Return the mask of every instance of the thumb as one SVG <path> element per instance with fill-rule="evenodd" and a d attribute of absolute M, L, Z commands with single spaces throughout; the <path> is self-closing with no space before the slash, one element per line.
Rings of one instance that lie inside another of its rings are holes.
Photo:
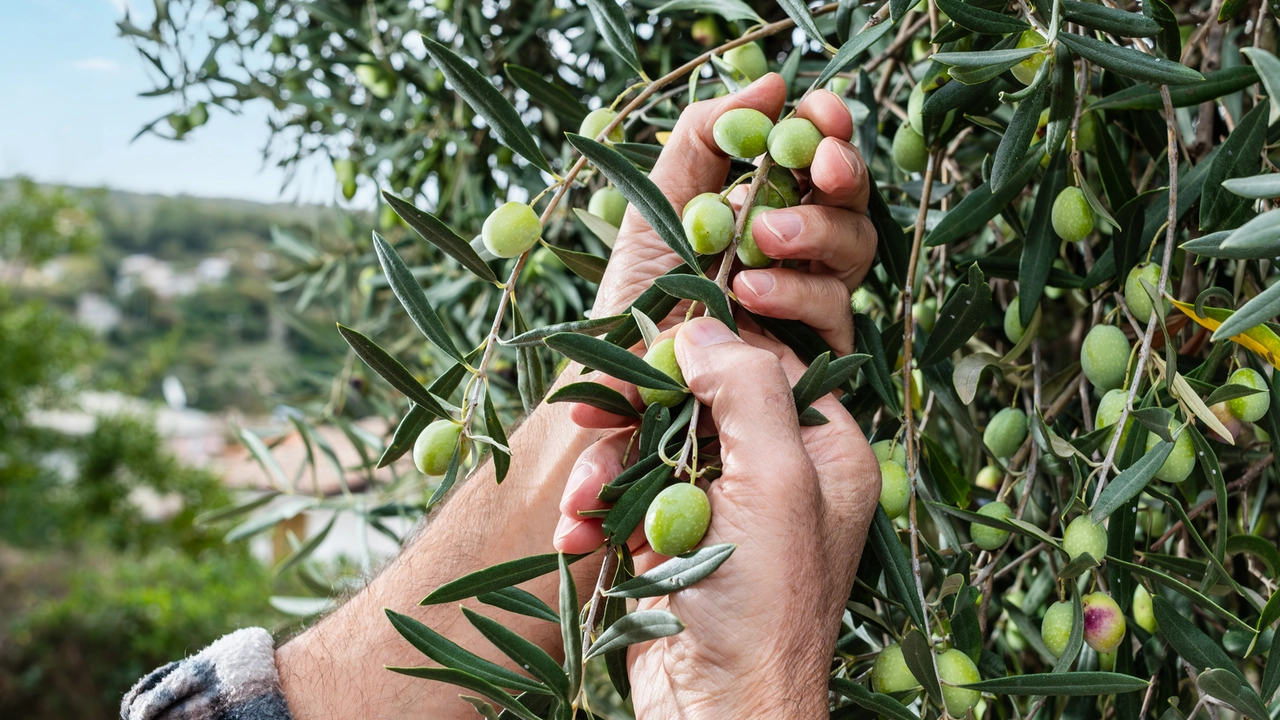
<path fill-rule="evenodd" d="M 725 478 L 751 478 L 753 483 L 791 476 L 799 463 L 809 463 L 800 434 L 792 392 L 780 358 L 768 350 L 749 345 L 718 320 L 704 316 L 685 323 L 676 335 L 676 353 L 685 380 L 695 397 L 710 409 L 718 432 Z"/>

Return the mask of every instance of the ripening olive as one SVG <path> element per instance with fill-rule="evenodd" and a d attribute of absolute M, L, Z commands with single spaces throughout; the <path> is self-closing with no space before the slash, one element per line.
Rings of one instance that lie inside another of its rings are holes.
<path fill-rule="evenodd" d="M 998 489 L 1004 477 L 1004 473 L 996 467 L 992 465 L 985 465 L 978 473 L 975 479 L 974 484 L 978 487 L 993 491 Z"/>
<path fill-rule="evenodd" d="M 1097 592 L 1082 597 L 1084 620 L 1084 641 L 1098 653 L 1112 653 L 1117 649 L 1125 634 L 1126 628 L 1126 620 L 1115 600 L 1105 593 Z"/>
<path fill-rule="evenodd" d="M 1121 329 L 1111 325 L 1097 325 L 1090 330 L 1082 344 L 1080 360 L 1082 370 L 1087 379 L 1100 391 L 1104 391 L 1121 387 L 1126 375 L 1131 345 Z"/>
<path fill-rule="evenodd" d="M 602 108 L 590 111 L 580 125 L 578 134 L 582 136 L 596 140 L 602 131 L 616 118 L 618 113 L 610 109 Z M 624 138 L 623 128 L 620 124 L 609 133 L 606 140 L 611 143 L 623 142 Z"/>
<path fill-rule="evenodd" d="M 710 505 L 706 493 L 700 488 L 690 482 L 680 482 L 663 490 L 654 499 L 645 513 L 645 534 L 651 548 L 662 555 L 673 556 L 685 553 L 693 549 L 702 540 L 710 521 Z"/>
<path fill-rule="evenodd" d="M 1012 73 L 1017 80 L 1025 85 L 1030 85 L 1041 66 L 1045 62 L 1046 56 L 1042 53 L 1037 53 L 1019 63 L 1011 68 Z M 1040 33 L 1032 28 L 1023 32 L 1016 45 L 1016 49 L 1022 49 L 1046 45 L 1047 39 Z"/>
<path fill-rule="evenodd" d="M 996 458 L 1003 459 L 1011 457 L 1022 445 L 1027 435 L 1027 416 L 1021 409 L 1013 408 L 1004 408 L 991 418 L 984 432 L 983 439 L 987 447 Z"/>
<path fill-rule="evenodd" d="M 904 123 L 899 128 L 892 141 L 892 157 L 895 164 L 903 171 L 909 173 L 918 173 L 925 170 L 928 162 L 929 152 L 922 136 L 913 129 L 908 123 Z"/>
<path fill-rule="evenodd" d="M 1153 289 L 1158 287 L 1158 283 L 1161 267 L 1154 264 L 1144 264 L 1133 267 L 1127 277 L 1124 288 L 1124 296 L 1126 304 L 1138 322 L 1145 325 L 1149 320 L 1153 309 L 1153 305 L 1151 296 L 1140 282 L 1145 279 Z M 1170 306 L 1166 300 L 1165 309 L 1166 313 Z"/>
<path fill-rule="evenodd" d="M 978 668 L 972 659 L 962 651 L 956 648 L 951 648 L 936 656 L 936 661 L 939 677 L 943 684 L 942 691 L 944 703 L 948 714 L 957 718 L 965 717 L 971 708 L 977 704 L 981 697 L 981 691 L 954 687 L 978 682 L 981 678 Z"/>
<path fill-rule="evenodd" d="M 872 667 L 871 676 L 872 686 L 875 692 L 889 694 L 905 692 L 920 687 L 920 683 L 915 678 L 906 664 L 901 646 L 895 643 L 886 646 L 877 656 Z"/>
<path fill-rule="evenodd" d="M 1185 480 L 1194 469 L 1196 462 L 1196 456 L 1193 443 L 1188 432 L 1184 430 L 1174 438 L 1173 449 L 1155 475 L 1159 479 L 1169 482 L 1177 483 Z M 1152 450 L 1162 439 L 1154 433 L 1148 433 L 1145 446 L 1148 451 Z M 1169 429 L 1171 434 L 1175 433 L 1179 424 L 1174 419 L 1169 422 Z"/>
<path fill-rule="evenodd" d="M 756 200 L 757 205 L 781 208 L 794 206 L 800 204 L 800 191 L 799 184 L 794 175 L 787 169 L 774 165 L 770 169 L 766 183 L 759 190 Z"/>
<path fill-rule="evenodd" d="M 899 517 L 908 507 L 910 495 L 910 486 L 907 474 L 904 466 L 891 461 L 882 461 L 880 465 L 881 485 L 879 501 L 887 516 L 891 519 Z"/>
<path fill-rule="evenodd" d="M 974 543 L 982 550 L 992 551 L 1002 546 L 1009 536 L 1009 532 L 1001 529 L 976 523 L 972 523 L 970 527 L 970 535 Z M 993 502 L 983 506 L 978 510 L 977 514 L 1001 520 L 1009 518 L 1012 514 L 1011 508 L 1005 502 Z"/>
<path fill-rule="evenodd" d="M 413 450 L 413 456 L 416 467 L 424 474 L 431 476 L 440 476 L 446 473 L 463 428 L 461 424 L 449 419 L 442 419 L 431 423 L 420 433 L 415 442 Z M 469 449 L 468 443 L 464 441 L 462 454 L 465 459 Z"/>
<path fill-rule="evenodd" d="M 1052 226 L 1059 237 L 1069 242 L 1078 242 L 1084 240 L 1093 232 L 1094 226 L 1093 212 L 1082 191 L 1075 187 L 1066 187 L 1059 193 L 1052 206 L 1051 217 Z"/>
<path fill-rule="evenodd" d="M 890 461 L 905 467 L 906 459 L 905 444 L 894 439 L 878 441 L 870 446 L 878 461 L 883 462 Z"/>
<path fill-rule="evenodd" d="M 1100 524 L 1094 524 L 1088 515 L 1080 515 L 1067 525 L 1063 538 L 1063 548 L 1067 553 L 1070 559 L 1074 560 L 1086 552 L 1096 560 L 1100 562 L 1105 558 L 1108 546 L 1107 529 Z"/>
<path fill-rule="evenodd" d="M 485 246 L 494 255 L 501 258 L 515 257 L 527 251 L 540 237 L 542 230 L 541 222 L 536 212 L 529 206 L 523 203 L 511 201 L 500 206 L 487 217 L 482 226 L 482 235 Z"/>
<path fill-rule="evenodd" d="M 1070 602 L 1055 602 L 1046 611 L 1042 621 L 1041 635 L 1046 647 L 1054 657 L 1060 657 L 1066 648 L 1073 625 L 1073 608 Z"/>
<path fill-rule="evenodd" d="M 806 119 L 793 117 L 777 123 L 768 134 L 767 143 L 769 154 L 776 163 L 784 168 L 795 169 L 807 168 L 811 165 L 818 146 L 824 137 L 812 122 Z"/>
<path fill-rule="evenodd" d="M 752 268 L 762 268 L 767 266 L 773 261 L 760 250 L 753 235 L 753 224 L 759 214 L 776 208 L 760 205 L 756 205 L 751 208 L 737 247 L 737 255 L 740 261 L 745 265 Z"/>
<path fill-rule="evenodd" d="M 775 125 L 770 118 L 757 110 L 750 108 L 737 108 L 726 112 L 717 119 L 713 127 L 713 137 L 718 147 L 728 155 L 743 158 L 754 158 L 764 153 L 768 148 L 768 138 Z"/>
<path fill-rule="evenodd" d="M 722 37 L 716 18 L 711 15 L 704 15 L 694 22 L 691 28 L 691 37 L 700 45 L 704 47 L 712 47 L 721 43 Z"/>
<path fill-rule="evenodd" d="M 759 44 L 752 42 L 727 50 L 723 56 L 724 61 L 740 72 L 751 82 L 768 73 L 768 65 L 763 51 Z"/>
<path fill-rule="evenodd" d="M 687 239 L 698 254 L 712 254 L 722 252 L 732 241 L 734 230 L 734 213 L 728 202 L 719 193 L 703 193 L 693 198 L 683 209 L 682 223 Z"/>
<path fill-rule="evenodd" d="M 624 217 L 628 202 L 621 192 L 611 186 L 605 186 L 594 192 L 589 200 L 588 209 L 589 213 L 604 220 L 615 228 L 619 227 Z"/>
<path fill-rule="evenodd" d="M 1015 296 L 1010 302 L 1005 312 L 1003 325 L 1005 333 L 1009 340 L 1015 344 L 1019 343 L 1025 334 L 1026 328 L 1022 325 L 1020 317 L 1020 303 L 1019 298 Z"/>
<path fill-rule="evenodd" d="M 674 348 L 674 340 L 670 338 L 665 338 L 654 343 L 645 354 L 644 359 L 648 364 L 669 376 L 681 385 L 685 385 L 683 374 L 677 360 Z M 687 390 L 669 390 L 638 387 L 638 393 L 642 402 L 647 406 L 656 403 L 667 407 L 671 407 L 683 401 L 687 395 Z"/>
<path fill-rule="evenodd" d="M 1228 383 L 1242 385 L 1257 390 L 1264 391 L 1251 395 L 1232 399 L 1227 402 L 1232 415 L 1245 422 L 1255 422 L 1261 419 L 1268 411 L 1270 399 L 1269 388 L 1267 381 L 1261 374 L 1250 368 L 1239 368 L 1229 378 Z"/>
<path fill-rule="evenodd" d="M 1109 427 L 1117 423 L 1127 401 L 1127 391 L 1117 388 L 1106 392 L 1099 403 L 1096 415 L 1096 427 L 1100 429 L 1105 427 Z M 1132 418 L 1127 418 L 1121 434 L 1121 443 L 1126 439 L 1133 422 Z M 1111 442 L 1114 432 L 1107 435 L 1107 443 Z"/>
<path fill-rule="evenodd" d="M 938 301 L 936 297 L 929 297 L 922 301 L 914 304 L 912 310 L 913 318 L 918 325 L 927 332 L 932 333 L 936 325 L 938 306 Z"/>
<path fill-rule="evenodd" d="M 1145 586 L 1138 584 L 1134 590 L 1132 604 L 1132 608 L 1134 619 L 1137 625 L 1149 633 L 1155 633 L 1159 627 L 1154 615 L 1152 598 Z"/>

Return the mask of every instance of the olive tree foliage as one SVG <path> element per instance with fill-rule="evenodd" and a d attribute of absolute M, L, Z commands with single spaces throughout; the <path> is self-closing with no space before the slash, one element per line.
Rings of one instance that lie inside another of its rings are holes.
<path fill-rule="evenodd" d="M 316 151 L 329 154 L 349 195 L 360 182 L 377 184 L 399 221 L 337 253 L 282 236 L 304 298 L 332 301 L 353 354 L 333 393 L 295 416 L 299 432 L 312 441 L 311 422 L 349 423 L 340 408 L 363 364 L 387 383 L 358 385 L 398 427 L 384 439 L 350 431 L 368 461 L 352 477 L 401 458 L 427 423 L 442 418 L 463 424 L 442 479 L 407 472 L 336 498 L 315 497 L 277 465 L 259 437 L 243 434 L 281 489 L 221 515 L 249 517 L 229 533 L 242 538 L 308 506 L 348 509 L 382 530 L 381 517 L 422 514 L 476 463 L 492 461 L 502 481 L 511 416 L 540 402 L 579 401 L 636 417 L 635 463 L 602 491 L 608 542 L 598 588 L 580 609 L 564 555 L 521 558 L 433 589 L 425 604 L 471 598 L 563 624 L 564 664 L 518 642 L 507 629 L 473 612 L 467 617 L 533 674 L 520 678 L 444 641 L 408 616 L 391 619 L 438 666 L 399 671 L 462 686 L 487 716 L 569 717 L 582 708 L 584 660 L 601 655 L 618 692 L 626 696 L 625 646 L 681 631 L 680 619 L 662 611 L 628 614 L 625 599 L 677 592 L 730 560 L 731 546 L 702 547 L 632 579 L 625 542 L 662 486 L 696 476 L 714 482 L 716 461 L 696 435 L 697 401 L 634 410 L 615 391 L 586 381 L 542 398 L 560 356 L 659 391 L 674 384 L 629 353 L 681 299 L 732 324 L 733 299 L 723 292 L 731 263 L 693 253 L 674 209 L 644 176 L 685 104 L 737 88 L 746 78 L 723 57 L 732 48 L 757 41 L 796 99 L 825 86 L 845 96 L 875 185 L 869 214 L 879 232 L 877 264 L 853 299 L 858 354 L 836 359 L 811 330 L 792 322 L 761 321 L 811 366 L 794 391 L 802 423 L 825 422 L 808 403 L 833 390 L 877 445 L 886 484 L 831 664 L 832 713 L 841 717 L 1216 717 L 1221 709 L 1263 720 L 1280 684 L 1280 663 L 1268 659 L 1280 605 L 1272 439 L 1280 430 L 1272 367 L 1280 357 L 1273 261 L 1280 253 L 1280 181 L 1269 151 L 1280 139 L 1275 23 L 1264 3 L 941 0 L 823 4 L 691 0 L 473 3 L 170 0 L 149 27 L 122 23 L 180 107 L 148 131 L 181 136 L 212 114 L 261 99 L 274 104 L 275 151 L 288 164 Z M 623 316 L 582 318 L 616 231 L 582 209 L 591 192 L 614 184 L 685 263 L 654 283 Z M 509 260 L 485 259 L 468 239 L 502 201 L 532 202 L 543 225 L 540 245 Z M 749 187 L 728 260 L 741 236 L 746 211 L 769 182 L 769 156 L 729 174 L 729 183 Z M 513 586 L 558 569 L 563 582 L 557 609 Z M 594 139 L 572 134 L 591 107 L 620 112 Z M 284 563 L 318 578 L 306 558 L 323 530 Z"/>

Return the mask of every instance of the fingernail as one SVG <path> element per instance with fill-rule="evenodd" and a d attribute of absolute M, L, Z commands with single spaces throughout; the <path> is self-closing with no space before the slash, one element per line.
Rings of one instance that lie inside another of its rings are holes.
<path fill-rule="evenodd" d="M 772 273 L 760 271 L 748 271 L 741 273 L 740 277 L 750 290 L 759 297 L 764 297 L 774 290 L 776 286 L 776 280 Z"/>
<path fill-rule="evenodd" d="M 558 548 L 562 543 L 563 540 L 585 521 L 581 520 L 576 520 L 570 517 L 562 515 L 558 522 L 553 541 L 553 545 Z"/>
<path fill-rule="evenodd" d="M 799 235 L 803 226 L 802 218 L 796 213 L 784 211 L 773 211 L 763 213 L 760 217 L 768 229 L 783 241 L 790 241 Z"/>
<path fill-rule="evenodd" d="M 708 346 L 737 341 L 741 342 L 739 338 L 722 323 L 714 318 L 697 318 L 685 324 L 683 333 L 695 346 Z"/>
<path fill-rule="evenodd" d="M 864 165 L 863 161 L 855 149 L 850 145 L 841 143 L 841 156 L 855 178 L 859 176 L 861 172 L 860 168 Z"/>
<path fill-rule="evenodd" d="M 571 473 L 567 483 L 567 490 L 571 491 L 583 485 L 594 472 L 594 468 L 589 462 L 583 462 L 576 465 Z"/>

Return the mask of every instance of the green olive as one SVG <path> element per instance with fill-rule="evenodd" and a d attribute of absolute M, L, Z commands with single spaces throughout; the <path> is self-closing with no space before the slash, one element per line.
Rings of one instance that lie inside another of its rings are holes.
<path fill-rule="evenodd" d="M 431 423 L 420 433 L 415 442 L 413 450 L 414 463 L 421 473 L 431 476 L 440 476 L 446 473 L 463 428 L 461 424 L 449 419 L 442 419 Z M 469 447 L 464 440 L 463 458 L 468 454 Z"/>
<path fill-rule="evenodd" d="M 871 449 L 879 462 L 884 462 L 889 461 L 905 467 L 906 461 L 905 445 L 901 442 L 893 439 L 879 441 L 871 445 Z"/>
<path fill-rule="evenodd" d="M 1235 398 L 1228 401 L 1228 407 L 1232 415 L 1245 422 L 1258 422 L 1268 411 L 1270 400 L 1269 386 L 1265 378 L 1258 372 L 1250 368 L 1239 368 L 1227 379 L 1230 384 L 1242 385 L 1262 392 L 1247 396 Z"/>
<path fill-rule="evenodd" d="M 924 123 L 922 113 L 922 108 L 925 100 L 924 83 L 917 83 L 911 91 L 908 98 L 907 109 L 908 122 L 915 131 L 922 136 L 924 135 Z"/>
<path fill-rule="evenodd" d="M 728 155 L 743 158 L 754 158 L 764 153 L 768 148 L 768 138 L 775 125 L 770 118 L 757 110 L 750 108 L 738 108 L 727 111 L 718 118 L 713 127 L 713 137 L 718 147 Z"/>
<path fill-rule="evenodd" d="M 881 485 L 879 502 L 890 519 L 898 518 L 908 507 L 910 496 L 910 486 L 907 474 L 904 466 L 891 461 L 882 461 L 880 465 Z"/>
<path fill-rule="evenodd" d="M 198 127 L 206 123 L 208 119 L 208 109 L 206 103 L 200 102 L 195 105 L 188 114 L 189 125 L 192 128 Z"/>
<path fill-rule="evenodd" d="M 1010 533 L 1001 529 L 976 523 L 972 523 L 970 527 L 970 535 L 973 541 L 980 549 L 988 551 L 995 550 L 1004 545 Z M 987 517 L 1003 520 L 1012 516 L 1012 509 L 1005 502 L 992 502 L 979 508 L 978 514 Z"/>
<path fill-rule="evenodd" d="M 654 343 L 647 351 L 644 359 L 648 364 L 669 376 L 681 385 L 685 385 L 683 374 L 677 360 L 674 348 L 674 340 L 670 338 L 665 338 Z M 668 407 L 676 406 L 687 397 L 688 390 L 669 390 L 638 387 L 638 393 L 642 402 L 647 406 L 655 403 Z"/>
<path fill-rule="evenodd" d="M 915 678 L 906 664 L 901 646 L 895 643 L 886 646 L 876 657 L 872 667 L 871 676 L 872 686 L 875 692 L 889 694 L 901 693 L 920 687 L 920 683 Z"/>
<path fill-rule="evenodd" d="M 1025 334 L 1026 328 L 1022 325 L 1020 317 L 1020 305 L 1019 298 L 1015 296 L 1009 304 L 1005 312 L 1003 324 L 1004 331 L 1009 340 L 1015 344 L 1019 343 Z"/>
<path fill-rule="evenodd" d="M 710 505 L 706 492 L 690 482 L 680 482 L 663 490 L 654 498 L 646 512 L 644 525 L 646 537 L 651 548 L 662 555 L 671 556 L 681 555 L 693 549 L 704 536 L 710 521 Z"/>
<path fill-rule="evenodd" d="M 912 310 L 913 317 L 918 326 L 927 332 L 932 333 L 936 325 L 938 302 L 936 297 L 929 297 L 922 301 L 914 304 Z"/>
<path fill-rule="evenodd" d="M 755 268 L 766 267 L 773 261 L 759 249 L 753 234 L 753 223 L 759 214 L 776 208 L 756 204 L 750 211 L 741 237 L 737 248 L 737 255 L 740 261 L 748 267 Z"/>
<path fill-rule="evenodd" d="M 942 691 L 944 703 L 948 714 L 956 718 L 963 718 L 981 699 L 981 691 L 961 688 L 955 686 L 975 683 L 982 679 L 977 667 L 971 658 L 959 649 L 951 648 L 936 656 L 936 661 L 939 677 L 943 684 Z"/>
<path fill-rule="evenodd" d="M 1069 242 L 1078 242 L 1084 240 L 1093 232 L 1094 226 L 1093 212 L 1082 191 L 1075 187 L 1067 187 L 1060 192 L 1053 204 L 1051 214 L 1051 223 L 1059 237 Z"/>
<path fill-rule="evenodd" d="M 606 127 L 617 117 L 618 113 L 610 109 L 600 108 L 587 114 L 580 125 L 578 134 L 582 136 L 597 140 Z M 625 136 L 620 123 L 609 134 L 606 139 L 609 143 L 623 142 Z"/>
<path fill-rule="evenodd" d="M 1134 316 L 1140 323 L 1145 325 L 1149 320 L 1153 310 L 1153 304 L 1151 296 L 1140 282 L 1145 279 L 1153 289 L 1158 287 L 1158 281 L 1161 268 L 1154 264 L 1144 264 L 1133 267 L 1127 277 L 1124 288 L 1124 294 L 1125 302 Z M 1166 300 L 1165 305 L 1166 312 L 1170 309 L 1170 305 Z"/>
<path fill-rule="evenodd" d="M 780 208 L 796 206 L 800 203 L 800 191 L 799 184 L 794 175 L 787 169 L 774 165 L 770 169 L 766 183 L 760 188 L 756 200 L 756 205 Z"/>
<path fill-rule="evenodd" d="M 1136 624 L 1148 633 L 1155 633 L 1159 627 L 1154 615 L 1152 598 L 1145 586 L 1139 584 L 1134 589 L 1131 607 Z"/>
<path fill-rule="evenodd" d="M 1106 392 L 1099 403 L 1096 415 L 1096 426 L 1099 429 L 1116 425 L 1127 401 L 1127 391 L 1117 388 Z M 1130 417 L 1126 422 L 1121 434 L 1121 443 L 1127 438 L 1129 431 L 1132 426 L 1133 421 Z M 1107 442 L 1109 443 L 1114 433 L 1107 435 Z"/>
<path fill-rule="evenodd" d="M 485 246 L 494 255 L 501 258 L 507 258 L 519 256 L 531 248 L 541 235 L 542 225 L 537 213 L 528 205 L 512 201 L 504 204 L 493 211 L 485 220 L 482 227 L 482 235 Z"/>
<path fill-rule="evenodd" d="M 1046 56 L 1042 53 L 1038 53 L 1015 65 L 1011 70 L 1015 78 L 1024 85 L 1030 85 L 1041 66 L 1045 62 Z M 1041 33 L 1033 29 L 1022 32 L 1015 49 L 1022 49 L 1047 45 L 1047 40 Z"/>
<path fill-rule="evenodd" d="M 1178 483 L 1184 481 L 1194 469 L 1196 464 L 1196 454 L 1189 432 L 1184 430 L 1175 437 L 1173 449 L 1154 476 L 1167 482 Z M 1145 447 L 1149 451 L 1162 441 L 1160 437 L 1154 433 L 1148 433 Z M 1179 425 L 1176 420 L 1171 420 L 1169 426 L 1170 434 L 1174 433 Z"/>
<path fill-rule="evenodd" d="M 997 490 L 1001 484 L 1004 478 L 1004 472 L 993 465 L 985 465 L 978 473 L 975 479 L 974 484 L 978 487 L 993 491 Z"/>
<path fill-rule="evenodd" d="M 703 193 L 693 198 L 684 208 L 682 222 L 686 237 L 695 251 L 700 254 L 713 254 L 723 252 L 732 241 L 735 221 L 733 210 L 725 199 L 717 193 Z"/>
<path fill-rule="evenodd" d="M 903 123 L 899 128 L 893 139 L 891 152 L 893 161 L 902 171 L 909 173 L 916 173 L 923 172 L 927 167 L 929 152 L 922 136 L 918 133 L 907 123 Z"/>
<path fill-rule="evenodd" d="M 606 186 L 595 191 L 589 200 L 588 209 L 589 213 L 604 220 L 615 228 L 620 227 L 629 203 L 621 192 L 611 186 Z"/>
<path fill-rule="evenodd" d="M 1087 152 L 1093 150 L 1096 145 L 1097 127 L 1097 123 L 1094 112 L 1086 112 L 1081 115 L 1077 130 L 1078 149 L 1083 152 Z"/>
<path fill-rule="evenodd" d="M 1063 548 L 1073 561 L 1086 552 L 1100 563 L 1105 557 L 1108 546 L 1107 529 L 1100 524 L 1094 524 L 1088 515 L 1080 515 L 1067 525 L 1063 538 Z"/>
<path fill-rule="evenodd" d="M 1121 387 L 1125 380 L 1131 346 L 1121 329 L 1111 325 L 1097 325 L 1090 330 L 1083 343 L 1080 358 L 1081 368 L 1085 376 L 1098 390 L 1103 391 Z"/>
<path fill-rule="evenodd" d="M 1071 603 L 1065 602 L 1055 602 L 1046 610 L 1041 627 L 1041 635 L 1046 647 L 1054 657 L 1060 657 L 1066 648 L 1073 625 L 1073 608 Z"/>
<path fill-rule="evenodd" d="M 1115 600 L 1105 593 L 1097 592 L 1082 597 L 1084 620 L 1084 641 L 1098 653 L 1112 653 L 1118 648 L 1125 635 L 1126 629 L 1126 619 Z"/>
<path fill-rule="evenodd" d="M 750 42 L 731 49 L 725 52 L 723 56 L 724 61 L 744 75 L 750 83 L 768 73 L 768 64 L 762 49 L 756 42 Z"/>
<path fill-rule="evenodd" d="M 1019 408 L 1004 408 L 991 418 L 984 432 L 983 439 L 985 444 L 995 457 L 1001 459 L 1010 458 L 1021 446 L 1027 437 L 1027 415 Z"/>
<path fill-rule="evenodd" d="M 790 118 L 777 123 L 768 134 L 767 145 L 770 156 L 780 166 L 791 169 L 803 169 L 811 165 L 818 146 L 824 137 L 811 121 L 801 118 Z"/>

